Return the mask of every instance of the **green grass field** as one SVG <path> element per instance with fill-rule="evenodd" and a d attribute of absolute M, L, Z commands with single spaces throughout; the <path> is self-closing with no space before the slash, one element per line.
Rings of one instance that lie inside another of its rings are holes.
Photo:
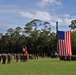
<path fill-rule="evenodd" d="M 58 60 L 60 59 L 45 58 L 40 58 L 37 60 L 33 59 L 35 60 L 30 60 L 27 62 L 20 62 L 16 63 L 14 60 L 10 63 L 12 64 L 0 64 L 0 75 L 76 75 L 76 61 L 70 61 L 72 62 L 66 61 L 67 62 L 63 61 Z"/>

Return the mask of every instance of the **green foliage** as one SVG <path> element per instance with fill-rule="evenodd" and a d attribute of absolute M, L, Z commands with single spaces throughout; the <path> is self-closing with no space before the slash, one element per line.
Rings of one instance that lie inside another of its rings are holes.
<path fill-rule="evenodd" d="M 26 45 L 28 49 L 28 52 L 32 54 L 34 54 L 39 53 L 37 54 L 41 55 L 45 53 L 48 57 L 50 54 L 51 50 L 54 50 L 55 52 L 56 48 L 56 34 L 55 33 L 51 33 L 51 29 L 49 23 L 50 22 L 43 22 L 37 19 L 35 19 L 31 21 L 26 24 L 24 28 L 18 27 L 14 28 L 16 29 L 9 28 L 7 31 L 7 33 L 0 38 L 0 52 L 2 53 L 6 52 L 4 53 L 21 53 L 22 51 L 22 45 Z"/>
<path fill-rule="evenodd" d="M 72 34 L 72 46 L 73 54 L 76 54 L 76 31 L 73 31 Z"/>
<path fill-rule="evenodd" d="M 72 20 L 71 23 L 72 24 L 68 26 L 73 30 L 76 28 L 76 20 Z"/>
<path fill-rule="evenodd" d="M 26 45 L 28 49 L 28 51 L 30 54 L 34 54 L 38 53 L 39 55 L 43 56 L 44 52 L 46 56 L 50 56 L 50 52 L 53 51 L 57 51 L 57 42 L 56 33 L 52 32 L 51 33 L 50 23 L 48 22 L 43 22 L 37 19 L 35 19 L 25 24 L 25 26 L 23 28 L 19 27 L 14 28 L 16 29 L 9 28 L 4 36 L 1 32 L 0 35 L 0 53 L 22 53 L 22 45 Z M 72 33 L 72 48 L 73 54 L 76 54 L 76 31 L 74 30 Z M 71 23 L 72 24 L 68 27 L 71 27 L 71 29 L 75 29 L 76 28 L 76 20 L 72 20 Z"/>

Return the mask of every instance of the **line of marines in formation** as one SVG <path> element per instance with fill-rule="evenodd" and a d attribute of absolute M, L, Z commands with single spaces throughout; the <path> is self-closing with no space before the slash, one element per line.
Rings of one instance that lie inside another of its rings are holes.
<path fill-rule="evenodd" d="M 26 46 L 23 46 L 23 53 L 19 53 L 15 54 L 16 53 L 12 54 L 9 53 L 7 55 L 6 53 L 0 54 L 0 63 L 5 64 L 7 61 L 7 64 L 10 64 L 13 58 L 17 63 L 19 60 L 25 62 L 29 60 L 27 59 L 38 59 L 38 54 L 33 55 L 28 53 L 27 48 Z"/>
<path fill-rule="evenodd" d="M 3 53 L 5 54 L 0 54 L 0 63 L 5 64 L 5 63 L 10 64 L 13 58 L 17 63 L 19 60 L 24 62 L 28 61 L 29 57 L 29 54 L 24 55 L 22 54 L 13 54 L 7 53 L 9 54 Z"/>
<path fill-rule="evenodd" d="M 10 64 L 12 61 L 13 60 L 16 62 L 26 62 L 31 59 L 38 59 L 39 56 L 36 54 L 35 55 L 31 54 L 22 54 L 24 53 L 13 54 L 7 53 L 9 54 L 4 53 L 2 54 L 0 54 L 0 63 L 4 64 L 8 63 L 6 64 Z"/>

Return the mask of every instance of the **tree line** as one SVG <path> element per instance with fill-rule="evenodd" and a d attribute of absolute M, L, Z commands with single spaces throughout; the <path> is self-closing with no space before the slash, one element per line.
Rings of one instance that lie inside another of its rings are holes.
<path fill-rule="evenodd" d="M 4 35 L 1 34 L 3 33 L 0 33 L 0 53 L 22 53 L 22 46 L 25 45 L 27 46 L 28 53 L 31 54 L 36 54 L 36 53 L 42 56 L 45 54 L 46 56 L 50 56 L 51 51 L 57 51 L 57 41 L 56 34 L 55 32 L 51 32 L 51 30 L 50 23 L 48 22 L 44 22 L 40 20 L 36 19 L 35 19 L 31 21 L 26 24 L 25 25 L 22 29 L 22 27 L 16 27 L 15 29 L 11 28 L 10 27 Z M 76 46 L 75 48 L 76 42 L 76 37 L 75 39 L 76 35 L 76 31 L 73 31 L 72 34 L 73 37 L 72 38 L 73 54 L 75 54 L 76 52 Z"/>

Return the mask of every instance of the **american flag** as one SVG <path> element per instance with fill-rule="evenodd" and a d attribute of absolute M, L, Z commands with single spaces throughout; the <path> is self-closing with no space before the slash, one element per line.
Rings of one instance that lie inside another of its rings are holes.
<path fill-rule="evenodd" d="M 58 50 L 59 56 L 72 56 L 72 52 L 71 43 L 71 31 L 65 31 L 67 32 L 62 31 L 58 31 Z"/>

